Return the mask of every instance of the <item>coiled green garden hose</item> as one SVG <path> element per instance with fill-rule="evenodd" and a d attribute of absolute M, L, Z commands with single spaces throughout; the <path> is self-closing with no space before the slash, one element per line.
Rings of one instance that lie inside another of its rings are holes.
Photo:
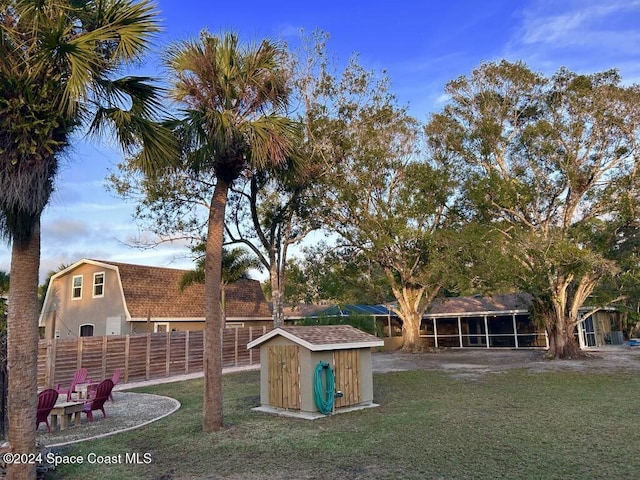
<path fill-rule="evenodd" d="M 335 395 L 335 375 L 329 363 L 320 361 L 316 367 L 314 377 L 314 401 L 319 411 L 323 414 L 327 415 L 333 410 Z M 325 373 L 323 381 L 323 372 Z"/>

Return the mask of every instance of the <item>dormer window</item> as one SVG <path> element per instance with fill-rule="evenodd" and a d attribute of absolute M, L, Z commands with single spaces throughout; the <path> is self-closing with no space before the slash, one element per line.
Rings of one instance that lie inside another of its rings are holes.
<path fill-rule="evenodd" d="M 93 280 L 93 298 L 98 298 L 104 296 L 104 292 L 105 274 L 103 271 L 98 273 L 94 273 Z"/>
<path fill-rule="evenodd" d="M 81 299 L 82 297 L 83 276 L 81 275 L 77 275 L 72 277 L 72 299 Z"/>

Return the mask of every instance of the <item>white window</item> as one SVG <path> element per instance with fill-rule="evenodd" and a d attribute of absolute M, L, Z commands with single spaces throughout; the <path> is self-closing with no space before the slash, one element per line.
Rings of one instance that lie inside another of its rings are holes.
<path fill-rule="evenodd" d="M 81 275 L 76 275 L 78 276 L 73 276 L 72 281 L 72 299 L 81 299 L 82 297 L 83 276 Z"/>
<path fill-rule="evenodd" d="M 154 325 L 154 332 L 158 333 L 161 332 L 168 332 L 169 330 L 170 324 L 167 322 L 156 322 Z"/>
<path fill-rule="evenodd" d="M 93 280 L 93 298 L 98 298 L 104 296 L 104 292 L 105 274 L 103 271 L 98 273 L 94 273 Z"/>
<path fill-rule="evenodd" d="M 232 321 L 230 322 L 225 322 L 225 328 L 244 328 L 245 325 L 244 322 L 236 322 Z"/>

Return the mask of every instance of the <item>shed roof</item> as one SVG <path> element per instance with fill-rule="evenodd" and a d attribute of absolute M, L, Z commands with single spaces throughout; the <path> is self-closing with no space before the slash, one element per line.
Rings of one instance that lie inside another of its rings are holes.
<path fill-rule="evenodd" d="M 328 325 L 324 326 L 290 326 L 277 328 L 254 340 L 247 345 L 248 349 L 254 348 L 277 336 L 281 336 L 312 351 L 321 351 L 347 349 L 378 347 L 384 346 L 384 341 L 375 336 L 369 334 L 349 325 Z"/>

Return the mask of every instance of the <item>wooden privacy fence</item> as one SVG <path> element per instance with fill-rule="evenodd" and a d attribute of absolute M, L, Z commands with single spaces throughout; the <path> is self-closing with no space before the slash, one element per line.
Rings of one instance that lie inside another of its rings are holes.
<path fill-rule="evenodd" d="M 167 332 L 118 336 L 90 337 L 78 337 L 70 339 L 56 339 L 40 340 L 38 355 L 38 387 L 55 387 L 58 383 L 69 384 L 76 370 L 81 367 L 87 368 L 91 379 L 98 380 L 111 377 L 116 368 L 122 368 L 121 383 L 184 374 L 203 371 L 204 331 L 173 331 Z M 246 345 L 271 329 L 266 327 L 247 327 L 223 329 L 223 355 L 222 362 L 224 367 L 247 366 L 261 363 L 259 351 L 247 350 Z"/>

